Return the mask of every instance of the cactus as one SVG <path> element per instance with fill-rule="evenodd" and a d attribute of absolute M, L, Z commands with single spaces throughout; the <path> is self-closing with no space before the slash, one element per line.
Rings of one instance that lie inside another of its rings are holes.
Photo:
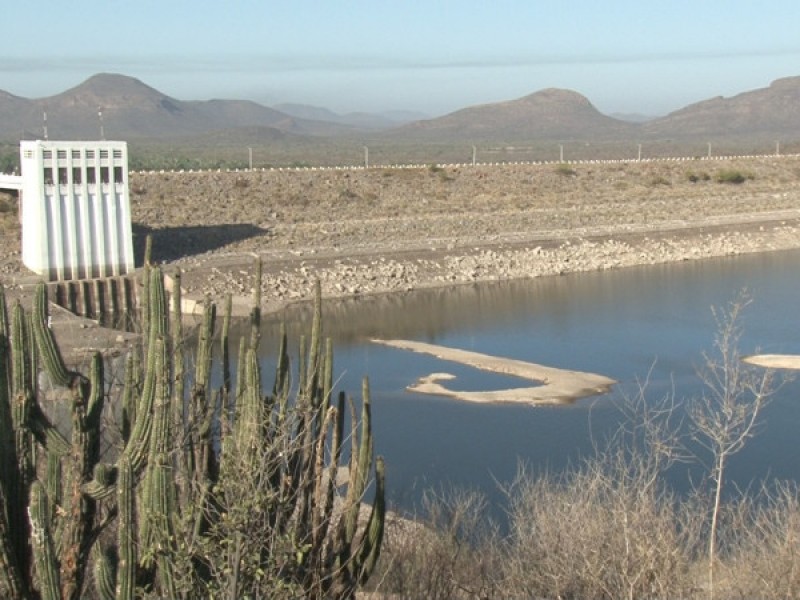
<path fill-rule="evenodd" d="M 137 557 L 134 531 L 135 517 L 135 500 L 133 471 L 128 459 L 121 459 L 118 464 L 117 507 L 119 512 L 117 533 L 118 545 L 118 561 L 116 575 L 116 586 L 115 591 L 117 600 L 130 600 L 134 598 Z"/>
<path fill-rule="evenodd" d="M 85 375 L 67 368 L 47 321 L 46 286 L 38 286 L 30 317 L 16 304 L 10 321 L 0 286 L 0 591 L 14 597 L 77 598 L 84 596 L 88 569 L 93 568 L 97 596 L 104 598 L 131 599 L 143 593 L 166 597 L 235 595 L 270 596 L 270 584 L 306 597 L 350 598 L 374 569 L 381 543 L 385 516 L 383 461 L 375 461 L 376 493 L 368 523 L 360 526 L 357 517 L 372 470 L 372 438 L 368 381 L 364 381 L 361 419 L 351 418 L 351 452 L 343 465 L 344 418 L 348 407 L 344 393 L 332 402 L 333 347 L 322 335 L 320 287 L 317 283 L 311 333 L 300 345 L 299 391 L 292 397 L 291 372 L 285 328 L 281 332 L 275 378 L 270 393 L 264 394 L 258 348 L 260 341 L 260 262 L 257 266 L 250 332 L 241 339 L 235 390 L 231 380 L 228 351 L 231 305 L 228 298 L 222 332 L 222 385 L 215 393 L 210 385 L 215 308 L 207 304 L 199 334 L 194 374 L 183 371 L 185 348 L 178 290 L 169 319 L 161 269 L 147 264 L 141 348 L 126 357 L 122 404 L 122 445 L 115 464 L 101 462 L 99 445 L 105 399 L 103 359 L 95 353 Z M 53 425 L 39 405 L 36 371 L 39 363 L 55 384 L 65 387 L 70 403 L 72 428 L 68 438 Z M 339 469 L 349 470 L 347 493 L 337 502 Z M 99 536 L 111 526 L 117 534 Z"/>
<path fill-rule="evenodd" d="M 31 539 L 37 574 L 39 582 L 39 590 L 43 598 L 50 600 L 57 600 L 61 597 L 60 592 L 59 577 L 54 540 L 50 525 L 50 511 L 44 487 L 36 480 L 31 486 L 29 512 L 31 527 Z"/>

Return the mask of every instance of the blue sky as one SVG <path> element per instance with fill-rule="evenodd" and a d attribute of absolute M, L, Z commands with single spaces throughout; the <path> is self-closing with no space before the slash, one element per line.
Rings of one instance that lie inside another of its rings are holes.
<path fill-rule="evenodd" d="M 800 3 L 795 0 L 660 0 L 470 1 L 466 0 L 346 1 L 164 0 L 46 1 L 28 0 L 3 11 L 3 50 L 0 56 L 0 90 L 35 99 L 59 93 L 98 72 L 114 72 L 133 76 L 171 96 L 185 101 L 218 98 L 251 99 L 268 105 L 293 102 L 324 106 L 338 112 L 410 109 L 436 116 L 470 105 L 514 99 L 551 86 L 581 92 L 603 113 L 633 112 L 656 116 L 715 95 L 728 96 L 767 85 L 776 78 L 800 75 Z"/>

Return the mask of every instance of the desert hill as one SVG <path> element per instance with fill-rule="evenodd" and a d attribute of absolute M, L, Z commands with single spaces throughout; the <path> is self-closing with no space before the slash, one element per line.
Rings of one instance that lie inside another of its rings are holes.
<path fill-rule="evenodd" d="M 392 137 L 456 141 L 518 140 L 527 139 L 582 139 L 593 138 L 616 139 L 633 135 L 637 130 L 636 125 L 603 115 L 583 96 L 573 91 L 549 88 L 515 100 L 469 107 L 436 119 L 421 121 L 404 126 L 389 133 Z"/>
<path fill-rule="evenodd" d="M 46 113 L 49 137 L 67 139 L 90 139 L 99 136 L 101 123 L 107 138 L 132 139 L 149 137 L 166 138 L 202 134 L 218 130 L 252 127 L 271 127 L 296 134 L 327 135 L 340 133 L 347 128 L 337 124 L 299 119 L 251 101 L 233 100 L 183 101 L 170 97 L 134 78 L 116 74 L 97 74 L 75 87 L 53 96 L 39 99 L 24 99 L 0 92 L 0 136 L 10 138 L 16 136 L 41 137 Z"/>
<path fill-rule="evenodd" d="M 730 98 L 717 97 L 693 104 L 674 112 L 662 118 L 645 123 L 642 128 L 645 133 L 652 136 L 692 136 L 700 135 L 723 136 L 747 136 L 751 137 L 774 136 L 783 137 L 800 135 L 800 77 L 790 77 L 774 81 L 769 87 L 745 92 Z"/>
<path fill-rule="evenodd" d="M 26 99 L 0 90 L 0 141 L 15 144 L 20 139 L 43 137 L 44 113 L 50 139 L 95 139 L 102 129 L 106 138 L 124 139 L 138 145 L 176 143 L 195 150 L 215 143 L 232 147 L 255 143 L 267 151 L 278 141 L 293 160 L 321 160 L 307 152 L 317 144 L 331 160 L 340 160 L 329 151 L 335 146 L 347 149 L 341 156 L 355 157 L 367 143 L 372 148 L 425 148 L 425 160 L 438 160 L 430 149 L 432 145 L 499 144 L 518 142 L 550 144 L 555 141 L 579 145 L 616 144 L 652 143 L 676 140 L 686 146 L 687 141 L 780 139 L 786 142 L 800 142 L 800 77 L 781 78 L 765 88 L 747 91 L 730 98 L 718 97 L 699 102 L 662 117 L 638 123 L 601 114 L 588 99 L 575 91 L 550 88 L 513 100 L 467 107 L 443 116 L 390 127 L 392 120 L 406 121 L 411 114 L 396 115 L 338 114 L 321 108 L 304 105 L 282 105 L 285 111 L 244 100 L 183 101 L 169 96 L 132 77 L 118 74 L 96 74 L 74 88 L 48 98 Z M 679 151 L 674 146 L 664 152 Z"/>

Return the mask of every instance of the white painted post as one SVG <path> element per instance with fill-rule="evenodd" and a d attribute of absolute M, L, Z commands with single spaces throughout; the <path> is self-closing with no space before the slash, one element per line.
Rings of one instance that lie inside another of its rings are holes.
<path fill-rule="evenodd" d="M 364 160 L 365 168 L 368 169 L 369 167 L 369 151 L 367 146 L 364 146 Z"/>
<path fill-rule="evenodd" d="M 559 145 L 560 151 L 560 162 L 564 163 L 564 156 L 563 145 Z"/>
<path fill-rule="evenodd" d="M 472 148 L 473 151 L 472 156 L 472 165 L 475 166 L 476 164 L 476 160 L 477 150 L 475 145 L 473 145 Z"/>
<path fill-rule="evenodd" d="M 640 163 L 642 159 L 642 158 L 642 143 L 638 144 L 638 157 L 637 159 Z"/>

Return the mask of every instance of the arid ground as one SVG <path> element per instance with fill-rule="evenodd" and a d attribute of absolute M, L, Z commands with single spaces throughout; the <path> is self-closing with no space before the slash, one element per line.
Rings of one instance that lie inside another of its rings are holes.
<path fill-rule="evenodd" d="M 235 304 L 243 313 L 252 291 L 254 258 L 259 255 L 264 261 L 263 300 L 267 310 L 308 297 L 315 279 L 321 279 L 324 297 L 398 291 L 505 278 L 520 278 L 800 247 L 800 156 L 672 161 L 526 165 L 430 166 L 360 170 L 302 170 L 183 173 L 130 173 L 131 207 L 137 258 L 140 262 L 147 233 L 154 237 L 153 258 L 172 270 L 180 266 L 187 295 L 199 298 L 208 293 L 218 301 L 228 292 L 238 298 Z M 12 211 L 5 211 L 0 255 L 0 274 L 7 288 L 29 275 L 19 263 L 19 231 Z"/>
<path fill-rule="evenodd" d="M 262 256 L 265 268 L 262 297 L 269 308 L 308 296 L 314 279 L 322 280 L 324 296 L 336 296 L 394 291 L 505 278 L 520 278 L 768 250 L 800 247 L 800 157 L 773 157 L 750 159 L 575 164 L 471 166 L 401 169 L 278 171 L 227 173 L 131 174 L 132 213 L 139 241 L 145 233 L 153 233 L 155 258 L 180 266 L 188 293 L 251 295 L 253 256 Z"/>

